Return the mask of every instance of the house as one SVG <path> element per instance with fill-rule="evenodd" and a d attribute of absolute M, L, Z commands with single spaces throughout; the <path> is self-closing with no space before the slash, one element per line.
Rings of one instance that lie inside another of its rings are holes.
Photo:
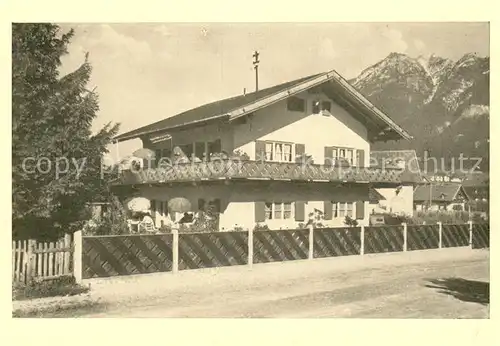
<path fill-rule="evenodd" d="M 484 216 L 489 215 L 489 174 L 482 172 L 474 172 L 465 176 L 462 182 L 465 191 L 470 198 L 469 205 L 471 211 L 480 213 Z"/>
<path fill-rule="evenodd" d="M 378 211 L 402 215 L 412 216 L 414 208 L 414 191 L 419 185 L 423 183 L 423 178 L 421 173 L 417 156 L 415 150 L 388 150 L 384 151 L 371 151 L 370 156 L 370 167 L 382 169 L 394 169 L 401 170 L 402 183 L 396 187 L 394 184 L 375 182 L 372 185 L 378 195 L 383 197 L 383 199 L 379 199 L 378 203 L 371 202 L 371 213 Z"/>
<path fill-rule="evenodd" d="M 132 188 L 135 194 L 152 200 L 152 210 L 156 223 L 169 222 L 173 217 L 167 209 L 167 201 L 178 196 L 190 200 L 194 212 L 209 204 L 215 207 L 219 213 L 219 229 L 229 230 L 235 227 L 251 228 L 264 223 L 270 228 L 295 228 L 317 210 L 323 211 L 324 224 L 331 226 L 343 226 L 346 215 L 367 225 L 370 197 L 370 185 L 374 183 L 395 188 L 406 182 L 405 171 L 400 169 L 383 169 L 370 167 L 370 145 L 377 141 L 411 139 L 410 135 L 366 99 L 335 71 L 310 76 L 251 93 L 230 98 L 204 105 L 117 136 L 116 142 L 140 138 L 144 147 L 156 152 L 155 160 L 148 163 L 144 169 L 124 171 L 115 188 Z M 178 161 L 180 151 L 191 160 Z"/>
<path fill-rule="evenodd" d="M 415 189 L 414 196 L 414 200 L 415 210 L 420 211 L 427 210 L 438 211 L 436 210 L 451 211 L 465 211 L 467 202 L 469 201 L 469 197 L 463 187 L 460 183 L 442 183 L 438 184 L 432 183 L 419 186 Z"/>

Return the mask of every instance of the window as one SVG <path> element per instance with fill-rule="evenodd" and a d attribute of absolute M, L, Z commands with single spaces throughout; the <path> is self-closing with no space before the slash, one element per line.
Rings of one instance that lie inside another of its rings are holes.
<path fill-rule="evenodd" d="M 274 203 L 274 219 L 282 219 L 282 204 L 280 203 Z"/>
<path fill-rule="evenodd" d="M 291 219 L 292 214 L 292 210 L 291 203 L 283 203 L 283 219 Z"/>
<path fill-rule="evenodd" d="M 266 161 L 288 162 L 292 162 L 293 146 L 291 143 L 267 142 L 265 144 L 265 155 Z"/>
<path fill-rule="evenodd" d="M 353 216 L 353 203 L 346 203 L 346 215 L 350 217 L 351 219 Z"/>
<path fill-rule="evenodd" d="M 319 100 L 314 100 L 312 104 L 313 105 L 312 108 L 312 113 L 314 114 L 318 114 L 320 113 L 320 109 L 321 103 Z"/>
<path fill-rule="evenodd" d="M 318 114 L 324 111 L 326 111 L 330 112 L 331 110 L 331 102 L 327 101 L 314 100 L 312 103 L 312 113 L 314 114 Z"/>
<path fill-rule="evenodd" d="M 265 146 L 265 151 L 266 161 L 272 161 L 273 159 L 273 143 L 266 143 Z"/>
<path fill-rule="evenodd" d="M 273 203 L 265 203 L 265 215 L 266 219 L 272 219 L 273 217 L 272 211 Z"/>
<path fill-rule="evenodd" d="M 303 99 L 296 97 L 289 97 L 287 101 L 287 109 L 290 111 L 301 112 L 305 112 L 305 102 Z"/>
<path fill-rule="evenodd" d="M 269 202 L 265 204 L 265 216 L 267 220 L 274 219 L 290 219 L 293 217 L 292 206 L 292 202 Z"/>
<path fill-rule="evenodd" d="M 354 166 L 354 162 L 355 158 L 357 158 L 358 153 L 355 154 L 355 150 L 353 149 L 348 148 L 328 147 L 332 150 L 331 152 L 333 163 L 344 161 L 348 163 L 350 164 L 348 165 Z M 327 158 L 325 157 L 325 159 L 329 159 Z"/>
<path fill-rule="evenodd" d="M 354 217 L 354 203 L 352 202 L 332 202 L 332 218 L 343 218 L 347 216 L 352 217 L 350 218 Z"/>
<path fill-rule="evenodd" d="M 339 203 L 339 204 L 338 208 L 339 212 L 338 214 L 340 218 L 346 217 L 345 216 L 346 212 L 346 203 Z"/>
<path fill-rule="evenodd" d="M 346 155 L 345 159 L 348 161 L 350 165 L 353 165 L 354 164 L 353 157 L 353 150 L 346 150 Z"/>
<path fill-rule="evenodd" d="M 327 101 L 323 101 L 321 107 L 322 111 L 326 111 L 330 112 L 331 110 L 331 102 Z"/>

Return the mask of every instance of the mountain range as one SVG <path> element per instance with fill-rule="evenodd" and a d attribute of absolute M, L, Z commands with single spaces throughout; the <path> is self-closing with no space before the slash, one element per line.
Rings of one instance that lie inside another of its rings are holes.
<path fill-rule="evenodd" d="M 409 132 L 414 138 L 408 141 L 377 143 L 372 147 L 376 150 L 387 150 L 414 149 L 419 157 L 423 157 L 425 150 L 430 157 L 443 158 L 444 168 L 448 169 L 455 158 L 455 167 L 458 167 L 460 154 L 467 158 L 482 157 L 480 169 L 486 172 L 489 168 L 489 80 L 490 74 L 489 57 L 481 57 L 474 53 L 468 53 L 456 61 L 432 55 L 413 58 L 401 53 L 391 53 L 386 58 L 362 71 L 360 75 L 349 82 L 373 103 Z M 474 165 L 476 161 L 464 160 L 464 166 Z"/>

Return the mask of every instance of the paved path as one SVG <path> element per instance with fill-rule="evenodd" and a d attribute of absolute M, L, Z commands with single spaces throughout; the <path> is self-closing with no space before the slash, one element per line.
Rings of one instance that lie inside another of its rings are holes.
<path fill-rule="evenodd" d="M 75 317 L 300 317 L 409 318 L 489 318 L 488 292 L 489 286 L 489 251 L 463 248 L 361 256 L 355 256 L 307 261 L 254 265 L 253 270 L 243 267 L 181 272 L 177 275 L 163 274 L 96 280 L 91 281 L 93 294 L 109 304 L 103 311 L 73 313 Z"/>

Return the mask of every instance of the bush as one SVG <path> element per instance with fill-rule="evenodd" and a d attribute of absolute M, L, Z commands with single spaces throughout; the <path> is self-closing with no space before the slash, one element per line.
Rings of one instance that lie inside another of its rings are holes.
<path fill-rule="evenodd" d="M 127 210 L 121 202 L 116 196 L 112 196 L 108 212 L 99 220 L 90 220 L 84 228 L 83 231 L 84 235 L 112 235 L 129 234 L 129 229 L 127 223 Z"/>
<path fill-rule="evenodd" d="M 357 220 L 352 218 L 348 216 L 346 216 L 344 222 L 345 225 L 349 227 L 357 227 L 358 225 L 358 224 Z"/>
<path fill-rule="evenodd" d="M 91 288 L 77 284 L 73 276 L 64 276 L 56 279 L 41 281 L 33 280 L 27 284 L 13 283 L 12 286 L 12 294 L 13 300 L 23 300 L 48 297 L 65 296 L 70 296 L 77 295 L 88 292 Z"/>
<path fill-rule="evenodd" d="M 268 226 L 266 225 L 268 224 L 258 224 L 260 223 L 256 224 L 253 230 L 254 231 L 268 231 L 270 230 Z"/>
<path fill-rule="evenodd" d="M 424 224 L 422 223 L 431 224 L 436 224 L 437 222 L 441 222 L 445 224 L 460 224 L 468 222 L 470 220 L 470 216 L 468 212 L 462 211 L 427 211 L 425 212 L 419 211 L 407 220 L 406 222 L 410 224 Z"/>

